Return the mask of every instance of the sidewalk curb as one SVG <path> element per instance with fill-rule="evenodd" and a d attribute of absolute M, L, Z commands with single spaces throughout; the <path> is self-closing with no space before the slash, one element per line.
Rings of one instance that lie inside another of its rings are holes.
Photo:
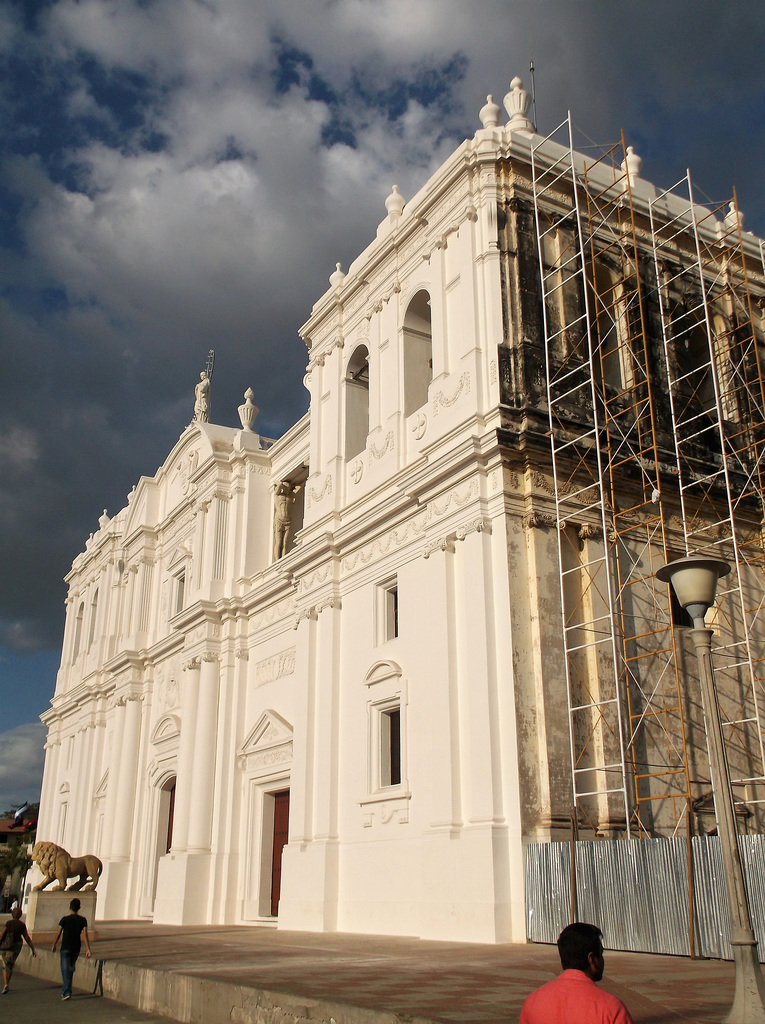
<path fill-rule="evenodd" d="M 403 1017 L 388 1011 L 376 1011 L 348 1004 L 328 1002 L 269 990 L 212 980 L 189 974 L 152 969 L 116 961 L 100 960 L 95 954 L 89 961 L 82 954 L 77 962 L 74 986 L 91 992 L 95 989 L 101 964 L 101 982 L 104 996 L 148 1013 L 168 1016 L 184 1024 L 405 1024 L 432 1024 L 427 1019 L 409 1016 Z M 16 963 L 22 973 L 48 981 L 60 981 L 59 955 L 47 950 L 39 950 L 36 960 L 26 948 Z"/>

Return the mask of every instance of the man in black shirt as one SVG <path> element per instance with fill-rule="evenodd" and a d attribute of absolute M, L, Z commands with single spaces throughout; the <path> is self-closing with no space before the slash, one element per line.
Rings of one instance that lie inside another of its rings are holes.
<path fill-rule="evenodd" d="M 22 948 L 23 941 L 26 941 L 32 951 L 32 955 L 36 958 L 36 950 L 25 925 L 21 920 L 22 910 L 17 906 L 12 909 L 12 918 L 6 923 L 0 936 L 0 953 L 2 957 L 3 969 L 3 995 L 8 993 L 11 978 L 16 959 Z"/>
<path fill-rule="evenodd" d="M 81 934 L 84 938 L 87 958 L 91 958 L 91 952 L 87 927 L 87 920 L 78 913 L 81 905 L 80 899 L 74 898 L 70 904 L 70 914 L 62 918 L 59 923 L 59 930 L 51 947 L 54 954 L 60 937 L 61 939 L 60 961 L 62 978 L 62 1000 L 68 1000 L 71 996 L 73 975 L 75 971 L 75 965 L 81 949 Z"/>

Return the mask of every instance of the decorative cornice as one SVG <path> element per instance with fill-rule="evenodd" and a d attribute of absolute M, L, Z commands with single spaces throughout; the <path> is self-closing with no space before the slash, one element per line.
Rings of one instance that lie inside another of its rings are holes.
<path fill-rule="evenodd" d="M 589 523 L 584 523 L 579 528 L 577 532 L 579 539 L 583 541 L 593 539 L 598 539 L 603 537 L 603 528 L 597 525 Z"/>
<path fill-rule="evenodd" d="M 316 620 L 317 618 L 316 608 L 314 606 L 308 605 L 298 611 L 293 620 L 292 628 L 295 630 L 299 629 L 300 624 L 303 619 L 310 620 Z"/>
<path fill-rule="evenodd" d="M 445 536 L 427 544 L 423 550 L 422 554 L 425 559 L 438 550 L 445 551 L 455 551 L 454 541 L 464 541 L 467 536 L 472 533 L 491 532 L 491 520 L 483 516 L 477 517 L 461 525 L 455 530 Z"/>

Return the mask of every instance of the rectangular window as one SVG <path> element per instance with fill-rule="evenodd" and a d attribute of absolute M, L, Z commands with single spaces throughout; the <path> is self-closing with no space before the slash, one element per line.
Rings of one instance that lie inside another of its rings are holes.
<path fill-rule="evenodd" d="M 380 717 L 381 732 L 380 741 L 381 762 L 380 771 L 381 787 L 401 785 L 401 714 L 399 706 L 385 710 Z"/>
<path fill-rule="evenodd" d="M 377 586 L 376 591 L 377 617 L 377 629 L 378 645 L 399 637 L 399 597 L 397 580 L 395 577 Z"/>
<path fill-rule="evenodd" d="M 176 576 L 175 615 L 184 609 L 185 594 L 186 576 L 185 571 Z"/>

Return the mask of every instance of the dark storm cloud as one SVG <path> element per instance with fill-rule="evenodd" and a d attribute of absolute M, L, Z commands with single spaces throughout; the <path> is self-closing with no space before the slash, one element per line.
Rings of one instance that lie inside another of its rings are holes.
<path fill-rule="evenodd" d="M 305 411 L 305 349 L 296 334 L 338 260 L 346 266 L 373 237 L 393 181 L 410 197 L 458 142 L 479 127 L 477 113 L 491 91 L 499 101 L 516 73 L 528 80 L 528 58 L 535 58 L 539 128 L 550 132 L 571 108 L 576 125 L 604 146 L 618 141 L 620 128 L 644 158 L 644 175 L 666 188 L 692 166 L 697 185 L 719 202 L 737 185 L 748 228 L 762 230 L 765 220 L 760 180 L 764 143 L 763 15 L 754 4 L 687 1 L 630 3 L 515 3 L 504 0 L 334 0 L 327 2 L 54 0 L 5 6 L 0 12 L 0 53 L 5 64 L 0 90 L 0 333 L 4 386 L 0 417 L 0 645 L 3 672 L 12 673 L 12 652 L 55 650 L 61 635 L 64 576 L 104 508 L 116 513 L 139 475 L 153 473 L 191 417 L 194 383 L 211 346 L 217 352 L 212 419 L 232 425 L 245 388 L 253 386 L 261 433 L 276 437 Z M 54 679 L 23 687 L 28 718 L 45 707 Z"/>
<path fill-rule="evenodd" d="M 40 793 L 40 783 L 44 757 L 45 727 L 39 723 L 28 723 L 7 731 L 0 733 L 0 750 L 2 754 L 0 761 L 0 811 L 6 811 L 26 801 L 30 803 L 39 801 Z"/>

